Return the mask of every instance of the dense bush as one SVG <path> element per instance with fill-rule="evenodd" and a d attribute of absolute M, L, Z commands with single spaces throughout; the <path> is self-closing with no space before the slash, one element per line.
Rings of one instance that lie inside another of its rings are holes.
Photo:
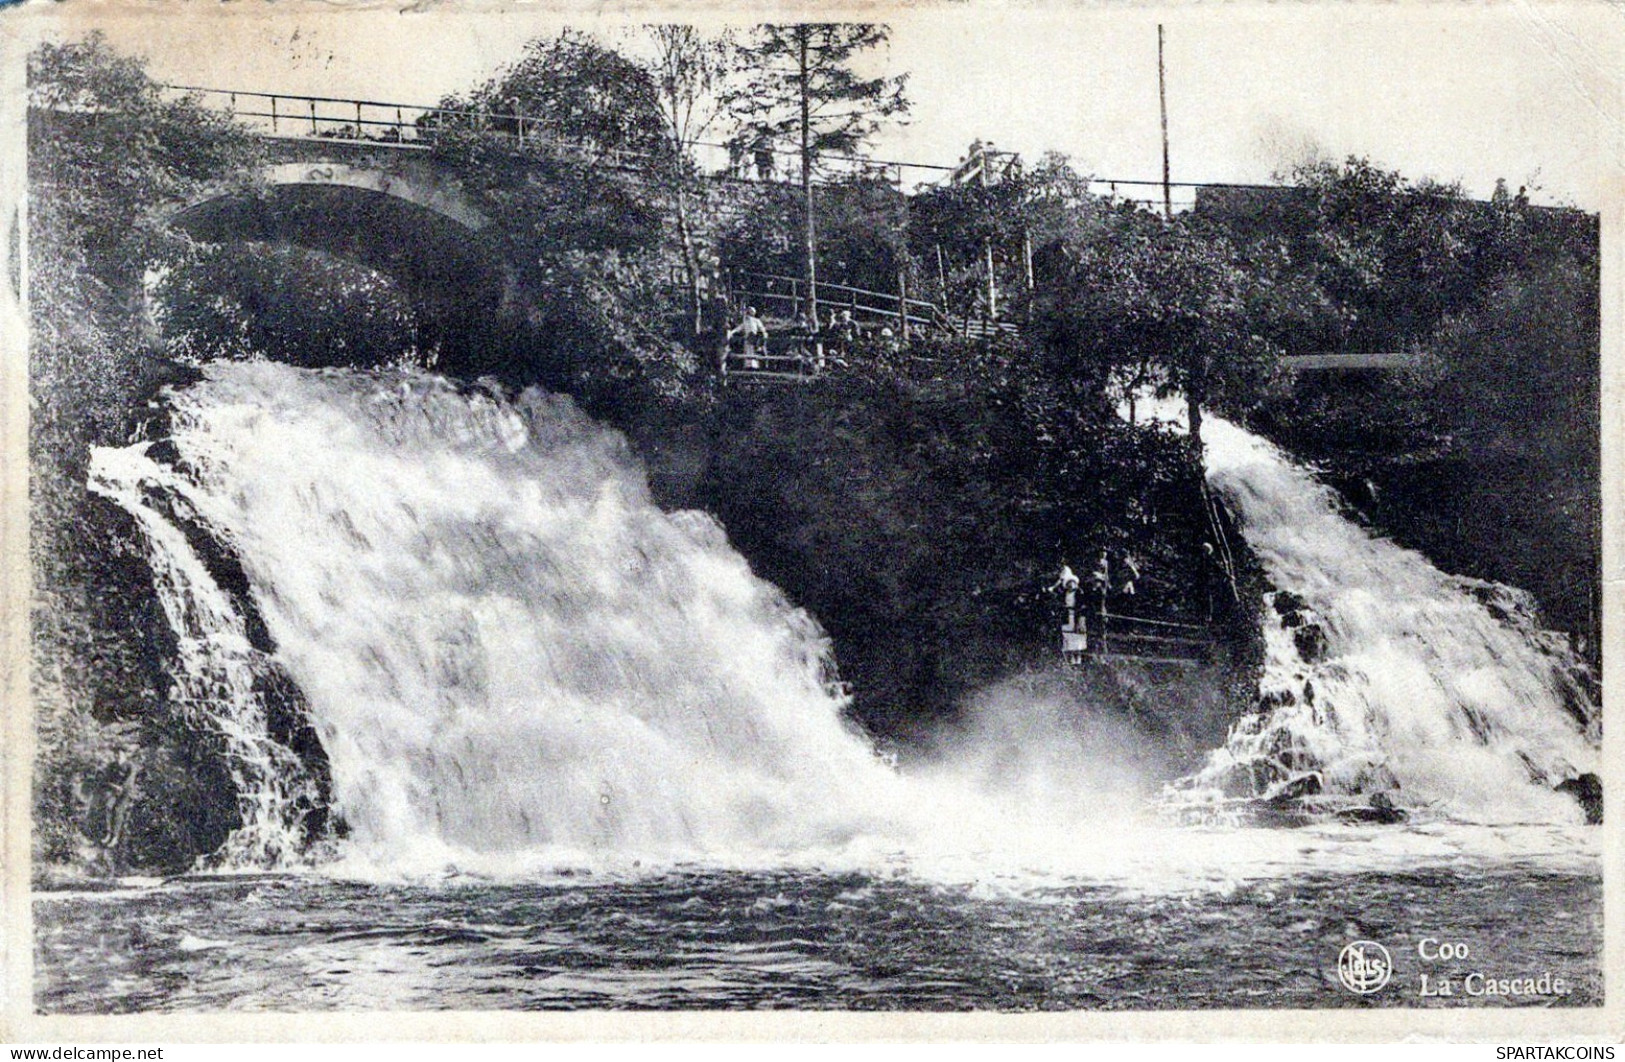
<path fill-rule="evenodd" d="M 1138 608 L 1201 618 L 1192 574 L 1204 530 L 1194 468 L 1182 440 L 1159 428 L 1081 414 L 1057 400 L 1036 374 L 1010 371 L 1009 355 L 988 354 L 968 371 L 922 385 L 884 374 L 853 376 L 791 391 L 731 393 L 711 421 L 711 464 L 696 499 L 719 515 L 756 570 L 818 616 L 833 636 L 844 675 L 857 686 L 860 718 L 879 733 L 918 736 L 976 687 L 1037 659 L 1053 660 L 1056 601 L 1046 591 L 1063 559 L 1081 569 L 1102 551 L 1137 554 L 1144 574 Z"/>
<path fill-rule="evenodd" d="M 98 36 L 81 42 L 41 45 L 29 61 L 30 367 L 31 554 L 34 574 L 33 644 L 37 735 L 35 853 L 42 863 L 97 859 L 105 865 L 178 866 L 222 839 L 234 813 L 206 737 L 185 729 L 166 709 L 168 629 L 154 599 L 146 566 L 128 552 L 132 529 L 120 511 L 85 492 L 89 448 L 125 443 L 155 389 L 173 375 L 146 313 L 147 266 L 190 250 L 186 238 L 167 227 L 165 214 L 208 187 L 249 179 L 258 158 L 258 144 L 216 115 L 161 94 L 136 62 L 112 53 Z M 120 753 L 138 764 L 133 828 L 108 852 L 96 848 L 106 821 L 96 790 Z"/>

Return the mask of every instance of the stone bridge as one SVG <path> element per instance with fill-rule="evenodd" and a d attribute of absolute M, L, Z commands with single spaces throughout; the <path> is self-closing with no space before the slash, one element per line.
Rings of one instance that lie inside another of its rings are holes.
<path fill-rule="evenodd" d="M 443 127 L 477 130 L 510 139 L 519 147 L 542 134 L 521 115 L 474 112 L 387 102 L 172 86 L 230 114 L 265 137 L 270 157 L 258 192 L 228 191 L 188 206 L 176 215 L 174 224 L 209 242 L 247 241 L 294 244 L 349 258 L 395 278 L 412 301 L 425 337 L 465 368 L 475 367 L 456 355 L 480 348 L 493 348 L 480 334 L 516 303 L 514 279 L 495 248 L 494 227 L 465 192 L 458 172 L 429 149 L 433 131 Z M 1413 363 L 1407 353 L 1337 353 L 1297 355 L 1287 362 L 1297 372 L 1398 370 Z M 953 168 L 911 163 L 889 163 L 901 189 L 905 168 L 944 172 Z M 636 159 L 607 159 L 606 164 L 636 167 Z"/>
<path fill-rule="evenodd" d="M 467 197 L 458 176 L 419 145 L 355 142 L 323 138 L 267 137 L 270 158 L 255 189 L 223 191 L 181 209 L 172 224 L 209 243 L 241 241 L 296 245 L 350 259 L 392 277 L 412 302 L 424 338 L 450 356 L 478 342 L 476 333 L 497 313 L 511 293 L 511 279 L 491 245 L 491 222 Z"/>

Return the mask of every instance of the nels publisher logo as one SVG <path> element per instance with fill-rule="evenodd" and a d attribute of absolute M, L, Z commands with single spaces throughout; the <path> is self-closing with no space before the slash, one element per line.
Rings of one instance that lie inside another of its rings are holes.
<path fill-rule="evenodd" d="M 1360 994 L 1374 993 L 1389 983 L 1392 975 L 1392 960 L 1386 948 L 1380 944 L 1368 941 L 1354 941 L 1343 948 L 1338 959 L 1338 970 L 1339 980 L 1348 990 Z"/>

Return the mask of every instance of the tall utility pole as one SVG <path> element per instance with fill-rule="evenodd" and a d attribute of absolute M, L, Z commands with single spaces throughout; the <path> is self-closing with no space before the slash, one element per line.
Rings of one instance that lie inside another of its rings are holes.
<path fill-rule="evenodd" d="M 812 179 L 812 159 L 810 111 L 809 39 L 812 31 L 810 25 L 802 24 L 795 27 L 798 49 L 800 88 L 801 180 L 805 220 L 804 232 L 807 299 L 806 313 L 809 321 L 819 322 L 817 294 L 816 236 Z"/>
<path fill-rule="evenodd" d="M 1159 23 L 1157 28 L 1158 44 L 1158 81 L 1161 127 L 1163 184 L 1165 219 L 1172 219 L 1169 149 L 1168 118 L 1165 79 L 1164 50 L 1164 26 Z"/>

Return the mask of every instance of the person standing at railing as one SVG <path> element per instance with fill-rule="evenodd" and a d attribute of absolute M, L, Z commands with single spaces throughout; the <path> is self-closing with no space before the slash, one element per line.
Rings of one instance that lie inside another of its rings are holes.
<path fill-rule="evenodd" d="M 880 351 L 887 357 L 894 357 L 900 353 L 902 348 L 901 342 L 894 331 L 888 326 L 883 326 L 880 330 L 877 338 Z"/>
<path fill-rule="evenodd" d="M 1048 588 L 1050 593 L 1059 593 L 1062 597 L 1064 615 L 1061 631 L 1061 653 L 1071 662 L 1080 663 L 1088 645 L 1087 622 L 1080 622 L 1078 607 L 1078 592 L 1082 582 L 1064 559 L 1056 582 Z"/>
<path fill-rule="evenodd" d="M 1103 644 L 1107 606 L 1111 585 L 1111 567 L 1108 552 L 1102 548 L 1089 578 L 1089 613 L 1095 624 L 1095 629 L 1092 633 L 1098 643 Z"/>
<path fill-rule="evenodd" d="M 775 168 L 774 147 L 770 138 L 760 137 L 752 145 L 751 151 L 758 180 L 762 182 L 772 182 L 775 178 Z"/>
<path fill-rule="evenodd" d="M 492 131 L 499 134 L 519 138 L 520 132 L 519 102 L 516 96 L 509 95 L 497 104 L 492 110 L 490 118 Z"/>
<path fill-rule="evenodd" d="M 798 312 L 795 324 L 795 335 L 796 353 L 804 372 L 819 373 L 824 367 L 824 357 L 822 337 L 816 316 L 811 318 L 804 312 Z"/>
<path fill-rule="evenodd" d="M 1132 598 L 1136 596 L 1137 588 L 1137 583 L 1141 576 L 1138 560 L 1132 552 L 1124 552 L 1122 559 L 1122 576 L 1119 591 L 1124 597 Z"/>
<path fill-rule="evenodd" d="M 860 337 L 860 329 L 849 309 L 843 309 L 832 323 L 830 330 L 835 340 L 839 356 L 845 358 L 849 356 Z"/>
<path fill-rule="evenodd" d="M 746 307 L 741 323 L 727 333 L 727 338 L 730 344 L 735 337 L 740 337 L 745 369 L 754 370 L 761 368 L 761 358 L 765 352 L 768 336 L 768 332 L 764 323 L 757 315 L 756 307 Z"/>

